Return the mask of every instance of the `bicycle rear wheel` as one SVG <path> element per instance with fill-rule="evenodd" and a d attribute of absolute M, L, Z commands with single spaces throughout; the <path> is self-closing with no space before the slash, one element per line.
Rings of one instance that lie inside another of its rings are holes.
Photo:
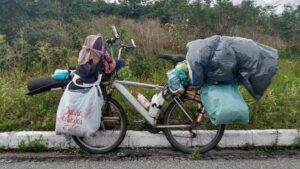
<path fill-rule="evenodd" d="M 88 152 L 98 154 L 106 153 L 113 150 L 114 149 L 119 146 L 119 145 L 123 140 L 126 134 L 127 128 L 127 120 L 126 115 L 123 109 L 118 102 L 111 98 L 109 98 L 105 100 L 102 110 L 102 117 L 101 124 L 99 129 L 96 133 L 95 136 L 88 137 L 84 137 L 72 136 L 73 139 L 77 145 Z"/>
<path fill-rule="evenodd" d="M 197 113 L 199 102 L 185 97 L 181 97 L 183 98 L 179 98 L 179 102 L 182 107 L 190 117 L 190 118 L 185 114 L 178 104 L 174 101 L 170 104 L 165 113 L 163 123 L 165 125 L 192 125 L 188 128 L 168 128 L 164 129 L 164 134 L 165 132 L 166 137 L 172 146 L 181 151 L 185 153 L 191 153 L 195 150 L 197 150 L 201 153 L 205 153 L 213 148 L 218 144 L 222 137 L 225 129 L 225 125 L 220 125 L 216 126 L 212 124 L 209 118 L 205 115 L 200 123 L 196 123 L 195 121 Z M 194 121 L 192 123 L 191 119 Z"/>

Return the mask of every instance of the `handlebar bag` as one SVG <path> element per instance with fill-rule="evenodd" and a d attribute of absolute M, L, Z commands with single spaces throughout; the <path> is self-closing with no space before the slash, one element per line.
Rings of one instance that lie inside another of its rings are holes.
<path fill-rule="evenodd" d="M 208 84 L 204 84 L 200 90 L 200 94 L 202 99 L 203 104 L 209 117 L 213 124 L 217 125 L 222 124 L 243 124 L 249 122 L 249 111 L 248 107 L 243 98 L 239 90 L 236 82 L 229 82 L 216 85 Z"/>
<path fill-rule="evenodd" d="M 69 84 L 67 87 L 60 101 L 57 111 L 56 124 L 56 129 L 55 127 L 56 134 L 67 134 L 84 137 L 89 136 L 93 136 L 100 127 L 101 117 L 102 115 L 101 110 L 103 103 L 103 98 L 99 83 L 102 79 L 98 79 L 98 80 L 92 87 L 73 90 L 69 89 Z"/>

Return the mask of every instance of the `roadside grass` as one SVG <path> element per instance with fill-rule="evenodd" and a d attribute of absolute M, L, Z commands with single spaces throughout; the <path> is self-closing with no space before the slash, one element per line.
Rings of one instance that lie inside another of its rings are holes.
<path fill-rule="evenodd" d="M 193 160 L 199 160 L 201 158 L 201 154 L 199 150 L 198 149 L 194 149 L 192 152 L 191 157 Z"/>
<path fill-rule="evenodd" d="M 300 149 L 300 137 L 298 137 L 295 139 L 295 143 L 293 144 L 295 144 L 295 148 L 298 149 Z"/>
<path fill-rule="evenodd" d="M 35 77 L 46 77 L 52 74 L 53 70 L 43 72 L 25 73 L 18 69 L 8 72 L 0 73 L 0 131 L 40 130 L 45 131 L 50 130 L 54 130 L 56 111 L 62 92 L 52 92 L 44 93 L 33 96 L 26 96 L 27 88 L 26 84 L 29 79 Z M 266 129 L 283 128 L 281 129 L 293 128 L 300 129 L 300 76 L 299 59 L 293 59 L 281 58 L 279 62 L 279 68 L 277 74 L 272 83 L 265 93 L 263 97 L 259 102 L 255 102 L 242 86 L 241 89 L 243 95 L 250 108 L 250 120 L 249 124 L 243 125 L 228 125 L 226 129 Z M 171 64 L 165 61 L 157 60 L 153 62 L 153 59 L 147 61 L 154 64 L 147 64 L 142 67 L 137 67 L 131 68 L 127 66 L 119 73 L 120 77 L 135 81 L 164 85 L 167 79 L 166 72 L 173 67 Z M 114 93 L 113 96 L 123 107 L 128 116 L 129 129 L 143 130 L 143 124 L 139 122 L 143 119 L 125 99 L 119 93 Z M 156 90 L 137 89 L 150 100 L 153 94 L 157 92 Z M 136 89 L 130 88 L 130 90 L 134 96 Z M 163 107 L 162 112 L 167 108 L 167 102 Z M 134 74 L 136 71 L 141 73 Z M 144 70 L 149 72 L 142 72 Z"/>
<path fill-rule="evenodd" d="M 73 153 L 78 156 L 83 157 L 87 156 L 89 153 L 86 151 L 80 148 L 76 148 Z"/>
<path fill-rule="evenodd" d="M 31 76 L 15 69 L 14 71 L 10 72 L 0 75 L 0 114 L 0 131 L 32 130 L 52 130 L 55 123 L 56 110 L 61 94 L 52 92 L 53 93 L 46 93 L 38 95 L 31 97 L 26 95 L 27 91 L 27 80 L 29 80 Z M 45 74 L 40 74 L 35 77 L 45 77 L 50 76 Z"/>
<path fill-rule="evenodd" d="M 287 146 L 272 145 L 270 146 L 257 146 L 253 144 L 246 144 L 237 148 L 232 148 L 234 150 L 237 149 L 245 151 L 249 151 L 264 152 L 272 152 L 284 150 L 292 150 L 299 149 L 295 143 L 295 145 Z M 228 149 L 232 149 L 230 148 L 228 148 Z"/>
<path fill-rule="evenodd" d="M 33 152 L 37 153 L 40 152 L 44 152 L 48 151 L 48 150 L 47 146 L 42 143 L 42 137 L 39 137 L 39 138 L 32 140 L 31 141 L 28 137 L 26 140 L 21 140 L 19 143 L 18 147 L 18 151 L 23 152 Z"/>
<path fill-rule="evenodd" d="M 246 144 L 240 147 L 241 149 L 247 151 L 253 150 L 257 147 L 253 144 L 246 143 Z"/>

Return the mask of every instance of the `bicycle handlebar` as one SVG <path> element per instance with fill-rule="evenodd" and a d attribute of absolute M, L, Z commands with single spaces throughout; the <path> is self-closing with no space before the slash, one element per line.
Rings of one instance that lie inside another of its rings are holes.
<path fill-rule="evenodd" d="M 117 38 L 118 40 L 120 36 L 119 35 L 115 26 L 113 24 L 112 29 L 114 33 L 114 37 L 110 38 L 111 39 L 106 40 L 106 44 L 107 43 L 111 45 L 117 41 Z"/>
<path fill-rule="evenodd" d="M 119 38 L 120 36 L 117 31 L 116 27 L 113 24 L 112 26 L 112 30 L 114 33 L 114 37 L 111 38 L 106 40 L 106 44 L 107 43 L 110 45 L 114 44 Z M 121 57 L 122 50 L 130 49 L 135 48 L 137 47 L 133 39 L 131 39 L 131 46 L 128 46 L 124 44 L 121 45 L 119 50 L 118 59 L 122 58 Z M 112 48 L 111 49 L 112 51 Z"/>
<path fill-rule="evenodd" d="M 123 50 L 136 48 L 138 46 L 136 46 L 134 41 L 132 38 L 131 41 L 132 45 L 130 46 L 124 45 L 126 44 L 121 44 L 120 49 L 119 47 L 118 59 L 122 58 L 121 57 L 121 54 Z"/>
<path fill-rule="evenodd" d="M 120 48 L 123 49 L 127 49 L 134 48 L 138 47 L 135 45 L 135 43 L 133 39 L 131 39 L 131 44 L 132 42 L 131 46 L 128 46 L 124 44 L 121 44 Z"/>
<path fill-rule="evenodd" d="M 105 41 L 107 42 L 105 43 L 112 44 L 116 42 L 118 38 L 114 37 L 112 38 L 111 38 Z"/>

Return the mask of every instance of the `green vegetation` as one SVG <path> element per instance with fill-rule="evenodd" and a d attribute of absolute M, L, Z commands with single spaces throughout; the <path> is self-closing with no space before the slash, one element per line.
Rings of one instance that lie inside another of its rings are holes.
<path fill-rule="evenodd" d="M 74 154 L 78 156 L 83 157 L 87 156 L 89 153 L 86 151 L 80 148 L 76 148 L 74 151 Z"/>
<path fill-rule="evenodd" d="M 199 150 L 198 149 L 194 149 L 192 152 L 191 157 L 193 160 L 199 160 L 201 158 L 201 154 Z"/>
<path fill-rule="evenodd" d="M 295 143 L 293 144 L 295 144 L 295 148 L 300 149 L 300 137 L 298 137 L 295 139 Z"/>
<path fill-rule="evenodd" d="M 241 147 L 241 149 L 247 151 L 253 150 L 257 147 L 252 143 L 252 144 L 247 143 Z"/>
<path fill-rule="evenodd" d="M 300 67 L 300 36 L 299 32 L 300 22 L 300 7 L 295 8 L 287 7 L 281 15 L 274 14 L 272 7 L 256 7 L 252 1 L 245 1 L 239 6 L 233 6 L 229 0 L 218 0 L 212 8 L 209 1 L 198 1 L 193 4 L 189 4 L 181 0 L 164 0 L 151 4 L 145 5 L 145 0 L 134 1 L 130 0 L 125 0 L 120 4 L 107 4 L 100 0 L 95 2 L 88 0 L 84 1 L 76 0 L 69 1 L 47 0 L 40 1 L 34 0 L 23 1 L 19 0 L 2 0 L 0 4 L 0 131 L 27 130 L 54 130 L 56 110 L 62 93 L 49 92 L 30 97 L 26 95 L 27 89 L 26 83 L 30 79 L 36 77 L 48 77 L 58 68 L 65 69 L 76 66 L 78 53 L 85 37 L 89 34 L 94 34 L 100 31 L 105 33 L 106 38 L 112 36 L 111 25 L 116 25 L 122 37 L 116 46 L 122 43 L 129 44 L 131 38 L 135 39 L 138 48 L 123 55 L 128 65 L 120 71 L 120 76 L 130 80 L 161 84 L 166 84 L 166 70 L 173 68 L 170 63 L 157 59 L 160 53 L 186 53 L 186 43 L 192 40 L 206 37 L 216 34 L 231 36 L 242 36 L 279 49 L 279 67 L 277 75 L 263 97 L 259 102 L 254 102 L 253 98 L 241 87 L 242 92 L 251 110 L 250 117 L 250 123 L 246 125 L 232 125 L 227 128 L 239 129 L 300 128 Z M 121 95 L 114 94 L 115 98 L 121 103 L 128 114 L 129 129 L 143 129 L 143 125 L 137 125 L 133 122 L 142 119 L 125 100 Z M 139 90 L 150 99 L 154 91 Z"/>
<path fill-rule="evenodd" d="M 18 146 L 18 150 L 21 152 L 35 152 L 35 153 L 48 151 L 48 149 L 42 142 L 42 137 L 35 139 L 31 141 L 29 138 L 26 140 L 21 140 Z"/>

